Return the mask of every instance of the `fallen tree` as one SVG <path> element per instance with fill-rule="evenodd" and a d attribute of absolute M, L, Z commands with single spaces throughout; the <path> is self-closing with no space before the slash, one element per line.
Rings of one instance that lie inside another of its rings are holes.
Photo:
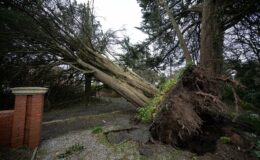
<path fill-rule="evenodd" d="M 200 133 L 200 129 L 207 120 L 203 116 L 208 115 L 213 118 L 217 115 L 222 114 L 226 111 L 225 106 L 221 100 L 221 89 L 224 81 L 217 79 L 217 73 L 221 72 L 223 56 L 222 50 L 224 29 L 222 27 L 226 29 L 231 26 L 224 26 L 231 23 L 233 24 L 237 22 L 239 17 L 232 17 L 228 19 L 226 23 L 219 23 L 220 16 L 216 16 L 218 8 L 227 7 L 233 7 L 229 2 L 223 3 L 212 0 L 207 0 L 196 10 L 202 14 L 201 54 L 200 52 L 201 66 L 206 68 L 192 66 L 187 68 L 182 75 L 176 85 L 172 86 L 163 97 L 154 110 L 155 116 L 150 130 L 154 138 L 166 143 L 175 145 L 188 139 L 192 136 Z M 40 43 L 40 47 L 48 46 L 48 54 L 52 54 L 56 56 L 58 60 L 63 62 L 81 71 L 85 74 L 92 73 L 94 77 L 113 89 L 133 104 L 142 107 L 153 98 L 157 91 L 155 87 L 133 72 L 125 68 L 122 68 L 112 62 L 101 53 L 95 46 L 90 31 L 84 31 L 84 27 L 89 26 L 89 19 L 80 19 L 74 18 L 75 14 L 71 14 L 71 3 L 57 4 L 54 6 L 47 1 L 30 3 L 17 1 L 6 2 L 6 9 L 10 6 L 22 12 L 22 15 L 30 17 L 28 21 L 35 25 L 26 30 L 21 30 L 22 35 L 30 37 L 35 42 Z M 187 63 L 191 63 L 191 57 L 180 31 L 168 7 L 167 9 L 168 18 L 170 17 L 174 28 L 178 33 L 177 35 L 181 42 Z M 215 8 L 214 10 L 206 9 L 208 8 Z M 31 32 L 33 31 L 37 32 L 37 34 Z M 80 35 L 84 35 L 82 39 Z"/>
<path fill-rule="evenodd" d="M 69 65 L 85 74 L 91 73 L 94 77 L 108 86 L 117 92 L 123 97 L 136 106 L 144 106 L 148 101 L 158 91 L 154 86 L 132 71 L 127 68 L 122 68 L 114 63 L 103 53 L 101 53 L 99 48 L 104 48 L 106 44 L 105 44 L 111 33 L 108 33 L 108 37 L 100 33 L 94 33 L 101 31 L 97 31 L 96 26 L 93 21 L 94 17 L 92 9 L 89 4 L 87 5 L 79 5 L 74 1 L 65 1 L 61 3 L 57 1 L 50 2 L 48 1 L 37 1 L 31 2 L 14 0 L 4 2 L 1 11 L 4 16 L 3 24 L 7 26 L 7 30 L 15 31 L 18 34 L 13 39 L 31 51 L 43 52 L 43 54 L 49 54 L 55 56 L 57 60 Z M 22 24 L 29 24 L 31 25 L 21 26 L 17 28 L 17 26 Z M 104 36 L 103 40 L 97 36 Z M 18 20 L 14 23 L 13 19 Z M 9 8 L 13 8 L 10 11 Z"/>

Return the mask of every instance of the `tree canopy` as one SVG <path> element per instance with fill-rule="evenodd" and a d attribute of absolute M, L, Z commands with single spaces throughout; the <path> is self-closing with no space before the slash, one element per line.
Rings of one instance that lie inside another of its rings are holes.
<path fill-rule="evenodd" d="M 106 49 L 106 45 L 111 41 L 112 33 L 103 34 L 102 30 L 94 29 L 99 26 L 97 24 L 93 19 L 92 12 L 90 5 L 85 6 L 74 1 L 37 1 L 31 2 L 29 1 L 11 1 L 3 2 L 1 6 L 3 11 L 11 15 L 3 17 L 6 21 L 3 24 L 7 29 L 16 30 L 23 36 L 30 40 L 26 47 L 38 46 L 37 50 L 38 52 L 40 48 L 54 57 L 59 61 L 63 62 L 80 71 L 85 74 L 88 73 L 93 73 L 94 77 L 115 90 L 131 102 L 138 106 L 144 105 L 149 98 L 153 96 L 157 89 L 135 73 L 129 70 L 123 69 L 116 65 L 108 59 L 103 51 Z M 15 28 L 16 26 L 26 21 L 28 22 L 25 24 L 33 24 L 26 27 L 21 27 Z M 17 18 L 17 22 L 12 20 Z M 21 17 L 25 17 L 24 21 Z M 14 17 L 20 15 L 18 18 Z"/>
<path fill-rule="evenodd" d="M 215 40 L 220 40 L 219 48 L 216 44 L 214 50 L 219 50 L 218 56 L 221 60 L 220 63 L 226 58 L 241 55 L 241 52 L 235 50 L 239 48 L 243 48 L 243 50 L 252 52 L 245 57 L 257 58 L 259 51 L 256 51 L 259 39 L 259 2 L 252 0 L 253 1 L 240 0 L 236 1 L 224 0 L 217 1 L 211 0 L 204 1 L 198 0 L 188 0 L 186 1 L 172 0 L 165 1 L 170 9 L 173 16 L 180 28 L 187 45 L 192 58 L 195 63 L 202 63 L 203 59 L 204 58 L 199 56 L 204 53 L 204 48 L 206 48 L 203 43 L 203 31 L 206 31 L 203 27 L 203 22 L 206 15 L 212 15 L 209 20 L 215 20 L 215 28 L 220 31 L 209 30 L 207 37 L 211 34 L 220 34 L 215 36 Z M 143 17 L 142 27 L 140 29 L 150 36 L 149 37 L 144 45 L 150 45 L 154 54 L 154 57 L 157 61 L 157 66 L 161 68 L 166 65 L 169 66 L 172 62 L 177 65 L 184 61 L 184 55 L 180 47 L 178 38 L 176 36 L 176 32 L 172 26 L 166 11 L 165 7 L 161 6 L 159 0 L 152 1 L 142 0 L 138 0 L 139 4 L 142 9 Z M 210 7 L 205 5 L 211 5 L 212 14 L 206 10 Z M 208 20 L 207 25 L 214 24 Z M 204 43 L 205 45 L 210 42 L 209 41 Z M 250 41 L 248 36 L 252 37 Z M 204 54 L 208 55 L 211 53 L 206 53 Z"/>
<path fill-rule="evenodd" d="M 214 72 L 221 73 L 225 58 L 259 59 L 258 31 L 259 27 L 259 6 L 255 0 L 251 1 L 246 1 L 242 0 L 236 1 L 217 1 L 213 0 L 201 1 L 197 0 L 193 1 L 155 1 L 137 0 L 142 9 L 143 19 L 141 30 L 150 36 L 143 44 L 131 45 L 127 39 L 121 43 L 127 54 L 121 57 L 127 67 L 133 68 L 135 70 L 139 68 L 155 68 L 159 70 L 183 64 L 185 57 L 179 40 L 182 36 L 193 62 L 210 69 Z M 3 53 L 33 52 L 35 56 L 40 55 L 44 55 L 49 62 L 57 62 L 66 64 L 80 71 L 84 74 L 93 72 L 95 77 L 118 92 L 126 97 L 132 95 L 131 101 L 136 101 L 133 92 L 143 92 L 134 94 L 139 96 L 138 104 L 144 104 L 149 98 L 153 96 L 156 90 L 155 88 L 131 71 L 120 67 L 112 63 L 106 56 L 107 47 L 115 38 L 113 30 L 106 33 L 102 31 L 100 23 L 96 21 L 91 3 L 83 4 L 79 4 L 75 1 L 63 0 L 65 1 L 18 1 L 1 1 L 1 30 L 3 31 L 1 35 L 1 49 Z M 173 27 L 173 21 L 177 21 L 177 28 L 179 27 L 182 35 L 177 35 L 177 29 Z M 117 86 L 116 84 L 126 83 L 126 89 Z"/>

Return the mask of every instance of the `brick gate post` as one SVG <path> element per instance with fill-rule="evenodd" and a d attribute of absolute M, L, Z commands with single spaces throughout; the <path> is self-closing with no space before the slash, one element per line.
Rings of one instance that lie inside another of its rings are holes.
<path fill-rule="evenodd" d="M 41 130 L 42 117 L 43 113 L 44 99 L 44 95 L 47 91 L 48 89 L 47 88 L 39 87 L 17 87 L 12 89 L 13 94 L 15 94 L 15 107 L 14 112 L 13 123 L 11 139 L 11 147 L 27 146 L 31 148 L 35 148 L 36 147 L 40 144 Z"/>

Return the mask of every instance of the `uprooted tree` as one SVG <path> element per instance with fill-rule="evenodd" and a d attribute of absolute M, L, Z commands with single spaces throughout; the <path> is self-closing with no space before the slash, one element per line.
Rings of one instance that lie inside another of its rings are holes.
<path fill-rule="evenodd" d="M 165 30 L 159 30 L 158 36 L 162 35 L 166 32 L 168 28 L 172 28 L 172 33 L 178 37 L 177 44 L 173 49 L 180 43 L 180 47 L 183 51 L 182 57 L 189 63 L 193 60 L 198 63 L 198 59 L 194 59 L 194 50 L 200 51 L 200 67 L 191 66 L 186 69 L 177 84 L 165 93 L 163 100 L 158 103 L 155 109 L 156 113 L 151 130 L 153 136 L 161 141 L 174 144 L 181 139 L 186 139 L 199 131 L 203 123 L 203 117 L 204 113 L 211 115 L 212 114 L 222 113 L 225 109 L 224 105 L 221 101 L 221 83 L 229 80 L 222 77 L 217 78 L 216 74 L 221 73 L 223 58 L 223 43 L 225 30 L 231 27 L 245 17 L 254 14 L 260 7 L 255 8 L 256 1 L 247 2 L 242 0 L 222 0 L 188 1 L 145 1 L 140 0 L 140 5 L 151 12 L 158 12 L 159 17 L 169 17 L 163 22 L 167 24 Z M 130 70 L 120 67 L 104 56 L 103 50 L 98 49 L 99 42 L 93 40 L 92 31 L 88 27 L 92 17 L 92 12 L 90 6 L 79 5 L 75 2 L 71 3 L 69 0 L 59 1 L 37 1 L 31 2 L 14 0 L 1 2 L 1 11 L 8 15 L 4 19 L 6 30 L 15 31 L 19 37 L 15 38 L 13 44 L 21 44 L 32 50 L 43 50 L 48 54 L 52 54 L 59 60 L 85 73 L 92 73 L 94 77 L 113 89 L 136 106 L 144 106 L 149 100 L 155 96 L 157 89 L 141 77 Z M 182 36 L 190 33 L 195 37 L 195 41 L 191 42 L 198 45 L 194 49 L 194 45 L 189 45 Z M 14 23 L 13 19 L 18 12 L 20 17 L 27 17 L 21 21 L 18 18 Z M 182 24 L 186 23 L 188 27 L 180 31 L 178 23 Z M 20 27 L 16 24 L 23 24 L 26 23 L 28 27 Z M 177 13 L 174 12 L 175 8 L 179 9 Z"/>
<path fill-rule="evenodd" d="M 167 91 L 160 103 L 156 102 L 155 115 L 153 118 L 153 123 L 150 129 L 154 138 L 168 144 L 179 145 L 189 141 L 193 136 L 202 133 L 203 125 L 210 121 L 217 121 L 219 116 L 226 112 L 226 105 L 221 101 L 223 84 L 228 84 L 232 86 L 236 107 L 238 107 L 239 99 L 236 94 L 234 88 L 240 85 L 235 81 L 229 79 L 229 77 L 221 76 L 224 58 L 223 53 L 224 37 L 225 31 L 233 26 L 246 17 L 258 17 L 259 6 L 254 6 L 255 2 L 237 1 L 214 0 L 196 1 L 168 1 L 164 0 L 156 1 L 144 1 L 140 0 L 140 5 L 147 10 L 143 10 L 145 19 L 144 23 L 143 30 L 151 33 L 148 43 L 169 41 L 170 33 L 179 38 L 169 42 L 177 43 L 165 53 L 161 52 L 163 57 L 167 57 L 171 51 L 176 49 L 176 47 L 183 51 L 182 55 L 188 64 L 192 60 L 200 63 L 200 67 L 192 65 L 188 65 L 184 71 L 181 77 L 175 85 Z M 198 50 L 200 53 L 199 59 L 195 59 Z M 153 106 L 148 106 L 146 110 L 151 111 Z M 191 44 L 186 44 L 185 39 L 186 38 Z M 193 47 L 200 44 L 199 48 Z M 179 25 L 184 28 L 180 30 Z"/>

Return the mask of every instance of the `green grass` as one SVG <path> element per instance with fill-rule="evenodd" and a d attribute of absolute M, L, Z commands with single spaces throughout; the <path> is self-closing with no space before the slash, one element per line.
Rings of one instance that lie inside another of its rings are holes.
<path fill-rule="evenodd" d="M 102 127 L 98 126 L 99 127 L 96 127 L 92 129 L 92 133 L 95 134 L 102 133 L 103 131 Z"/>
<path fill-rule="evenodd" d="M 222 136 L 224 137 L 220 137 L 220 139 L 219 139 L 222 144 L 227 144 L 231 143 L 231 141 L 230 137 Z"/>
<path fill-rule="evenodd" d="M 198 160 L 199 158 L 195 155 L 193 156 L 192 156 L 191 160 Z"/>
<path fill-rule="evenodd" d="M 140 121 L 144 123 L 148 123 L 151 122 L 156 113 L 156 109 L 161 102 L 163 101 L 164 97 L 169 90 L 174 86 L 176 85 L 183 75 L 184 71 L 186 71 L 190 66 L 191 68 L 192 64 L 187 64 L 186 66 L 178 71 L 173 79 L 170 79 L 166 81 L 159 87 L 159 91 L 155 96 L 155 97 L 148 102 L 144 107 L 141 107 L 137 109 L 137 113 L 136 118 L 140 120 Z"/>
<path fill-rule="evenodd" d="M 164 97 L 164 96 L 171 88 L 173 86 L 177 83 L 177 79 L 170 79 L 172 80 L 168 80 L 161 86 L 159 91 L 154 98 L 147 103 L 144 107 L 138 108 L 137 113 L 137 118 L 141 120 L 142 122 L 146 123 L 151 121 L 153 117 L 153 115 L 156 111 L 156 108 L 162 101 Z"/>
<path fill-rule="evenodd" d="M 66 150 L 65 152 L 58 155 L 57 158 L 60 159 L 65 159 L 70 156 L 76 153 L 78 153 L 82 152 L 85 148 L 84 146 L 77 143 L 78 144 L 75 144 L 67 149 Z"/>

